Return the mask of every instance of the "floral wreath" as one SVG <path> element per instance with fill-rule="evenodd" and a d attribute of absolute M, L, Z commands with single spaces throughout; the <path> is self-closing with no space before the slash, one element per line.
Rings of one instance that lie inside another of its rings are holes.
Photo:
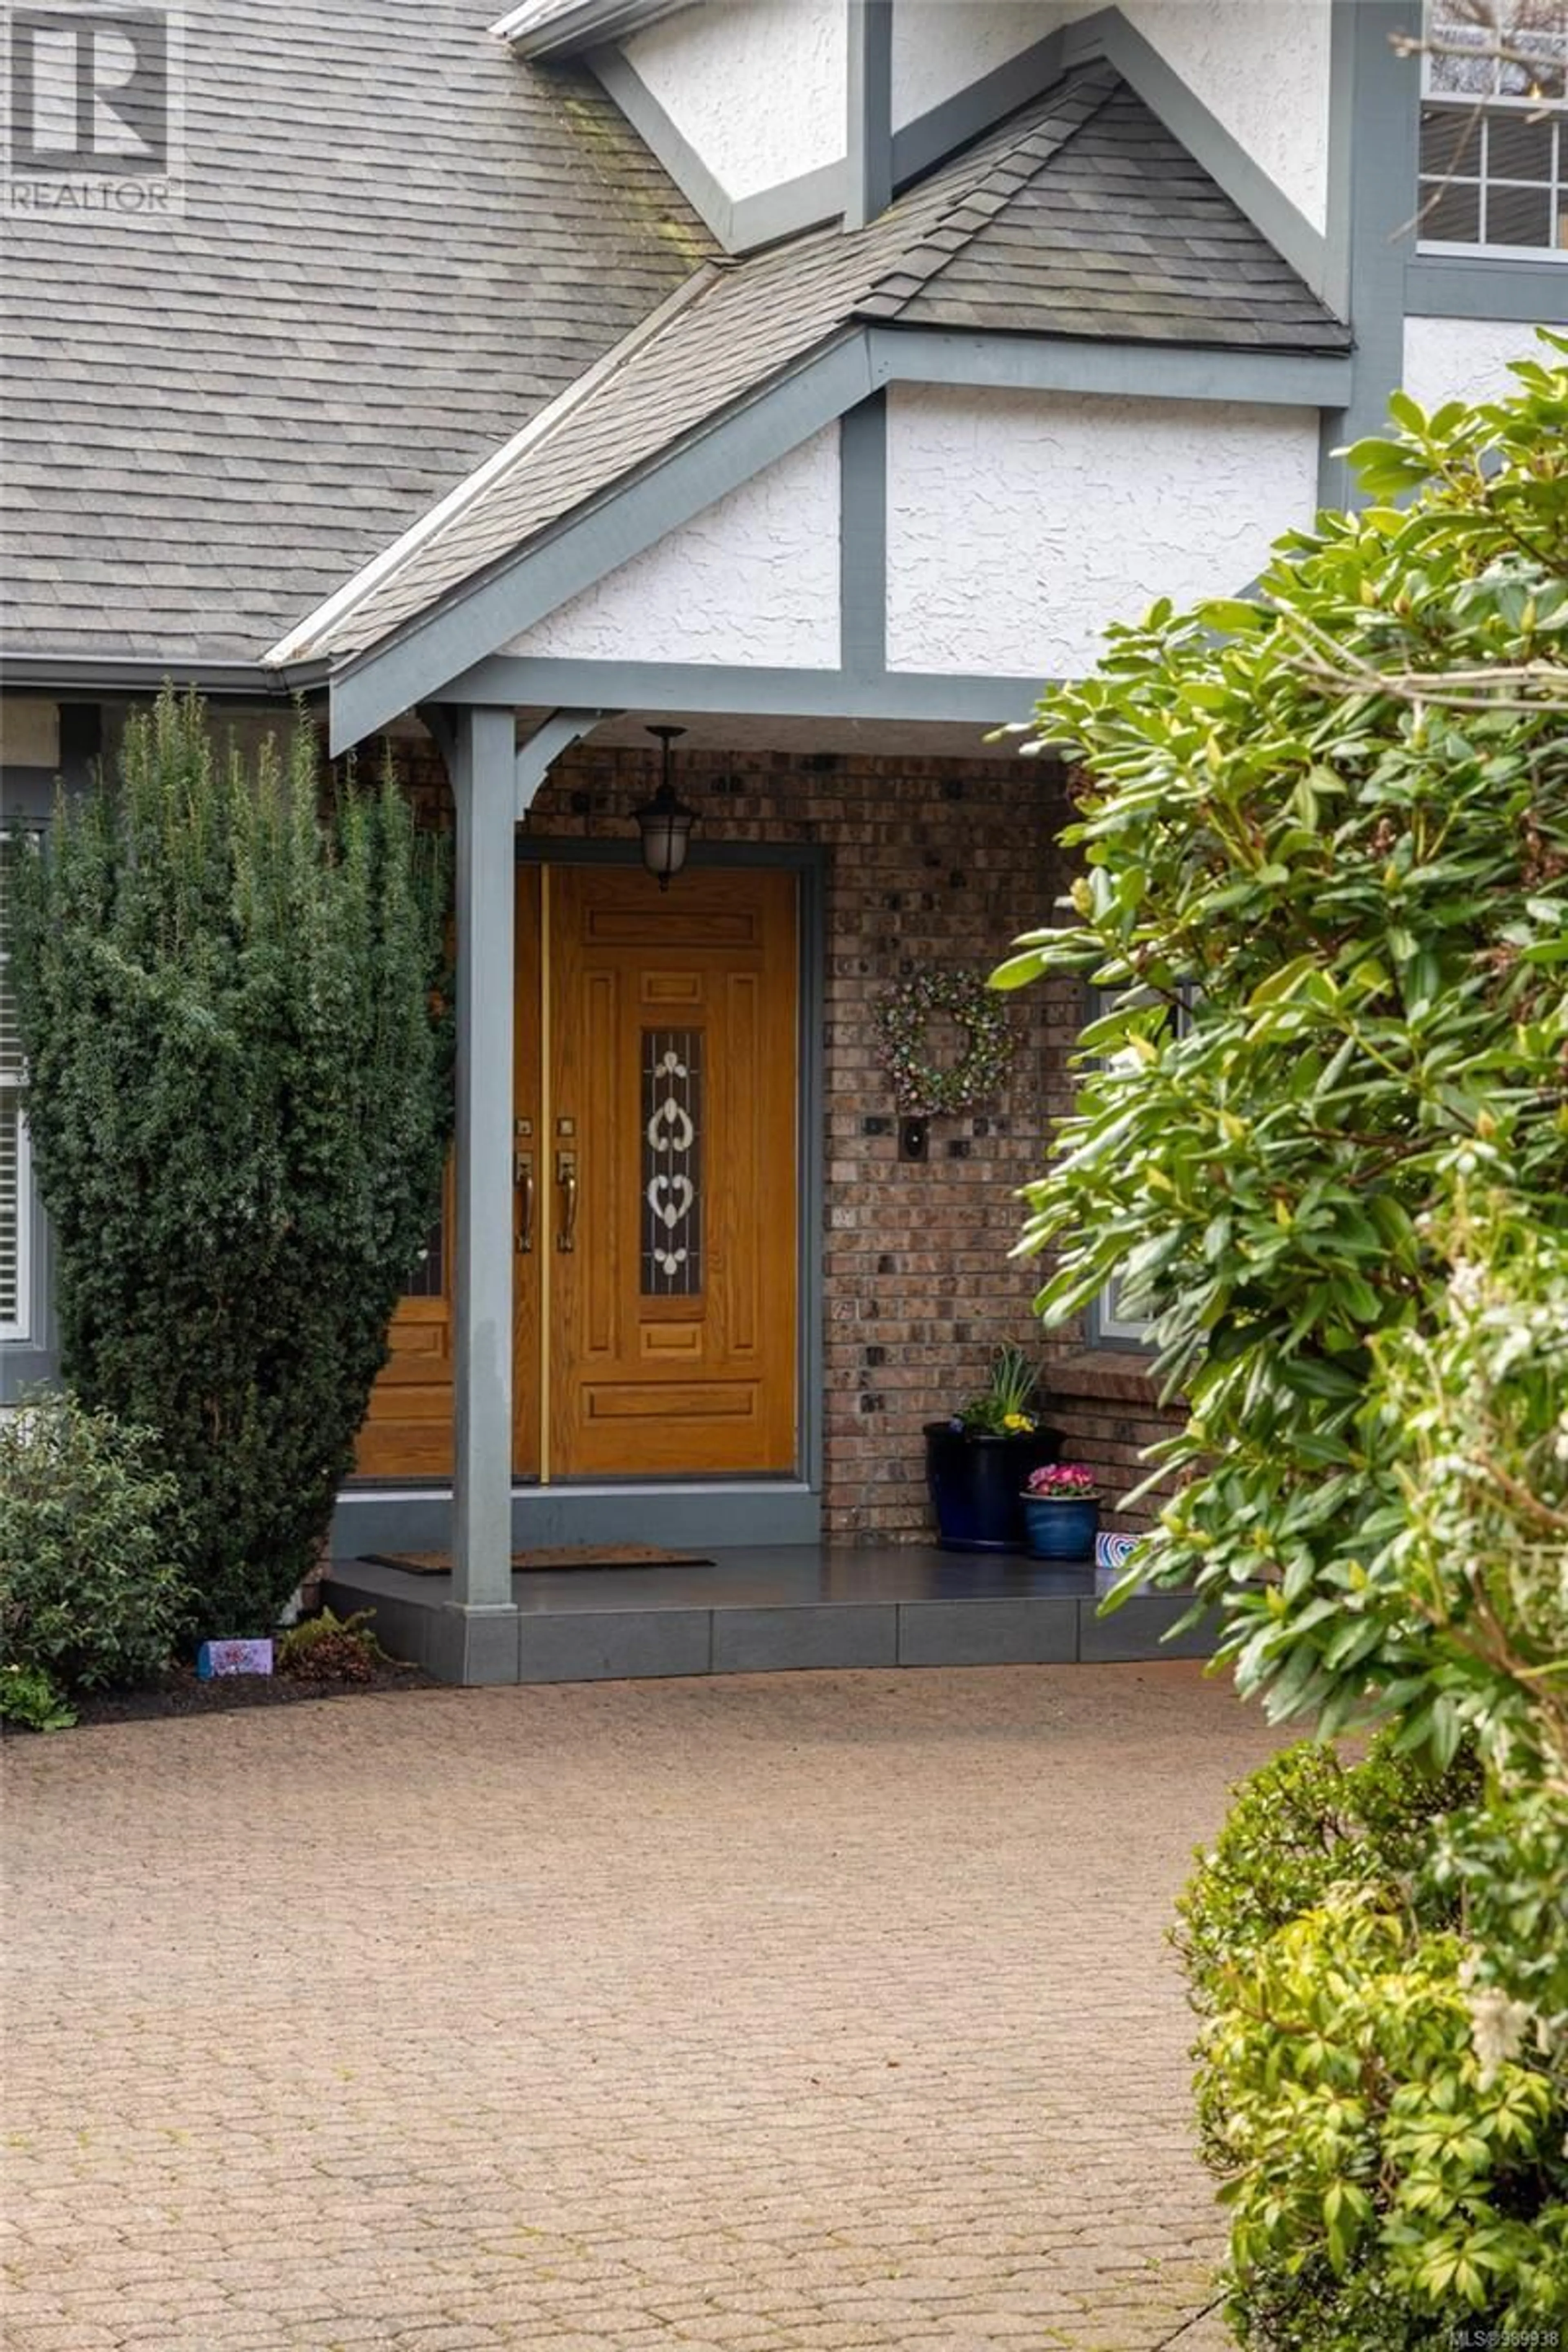
<path fill-rule="evenodd" d="M 879 1058 L 891 1077 L 900 1109 L 911 1117 L 948 1115 L 967 1111 L 995 1092 L 1010 1066 L 1017 1041 L 1001 1001 L 978 974 L 969 971 L 923 971 L 885 993 L 876 1008 L 880 1036 Z M 922 1051 L 929 1021 L 935 1013 L 946 1013 L 965 1033 L 967 1044 L 959 1060 L 942 1069 L 926 1059 Z"/>

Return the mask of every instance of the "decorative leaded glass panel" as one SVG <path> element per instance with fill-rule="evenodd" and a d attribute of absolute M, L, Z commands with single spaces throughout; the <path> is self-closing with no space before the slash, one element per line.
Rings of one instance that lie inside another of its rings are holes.
<path fill-rule="evenodd" d="M 641 1287 L 644 1296 L 680 1297 L 699 1294 L 702 1280 L 702 1032 L 659 1028 L 642 1033 L 642 1219 Z"/>
<path fill-rule="evenodd" d="M 405 1286 L 404 1297 L 441 1297 L 445 1291 L 444 1270 L 444 1221 L 439 1215 L 428 1233 L 425 1244 Z"/>

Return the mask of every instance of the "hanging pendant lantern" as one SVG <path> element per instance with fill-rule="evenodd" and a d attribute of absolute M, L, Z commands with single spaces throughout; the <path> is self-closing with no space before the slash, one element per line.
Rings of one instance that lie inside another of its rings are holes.
<path fill-rule="evenodd" d="M 670 780 L 671 743 L 687 730 L 668 725 L 651 725 L 647 730 L 662 742 L 661 782 L 652 798 L 633 811 L 640 833 L 644 863 L 663 891 L 685 864 L 690 833 L 698 814 L 679 800 Z"/>

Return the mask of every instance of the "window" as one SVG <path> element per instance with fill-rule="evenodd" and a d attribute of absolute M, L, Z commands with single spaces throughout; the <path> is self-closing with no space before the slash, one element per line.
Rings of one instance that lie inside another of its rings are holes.
<path fill-rule="evenodd" d="M 26 1125 L 23 1111 L 25 1076 L 8 955 L 10 883 L 22 836 L 0 831 L 0 1339 L 15 1341 L 27 1338 L 31 1300 L 31 1181 Z"/>
<path fill-rule="evenodd" d="M 1416 232 L 1423 249 L 1568 258 L 1568 0 L 1517 0 L 1498 9 L 1498 28 L 1479 23 L 1465 0 L 1433 0 L 1427 11 L 1420 139 L 1420 205 Z"/>

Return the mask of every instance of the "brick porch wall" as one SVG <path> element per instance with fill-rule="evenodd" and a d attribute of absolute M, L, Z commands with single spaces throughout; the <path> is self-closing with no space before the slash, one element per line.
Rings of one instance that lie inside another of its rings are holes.
<path fill-rule="evenodd" d="M 1016 1192 L 1040 1166 L 1049 1120 L 1072 1097 L 1067 1061 L 1082 1022 L 1075 982 L 1032 987 L 1010 1001 L 1020 1044 L 1003 1091 L 978 1113 L 934 1121 L 927 1162 L 900 1161 L 897 1107 L 878 1060 L 874 1006 L 889 985 L 928 965 L 989 971 L 1019 932 L 1049 921 L 1070 871 L 1054 840 L 1068 814 L 1060 772 L 1037 762 L 694 751 L 675 760 L 677 789 L 700 814 L 700 840 L 816 844 L 826 852 L 825 1099 L 826 1528 L 837 1539 L 917 1540 L 930 1538 L 921 1430 L 981 1384 L 996 1345 L 1016 1339 L 1046 1360 L 1052 1423 L 1065 1431 L 1064 1453 L 1104 1471 L 1108 1493 L 1122 1493 L 1139 1479 L 1137 1449 L 1167 1430 L 1135 1355 L 1085 1355 L 1080 1332 L 1043 1337 L 1030 1309 L 1042 1268 L 1010 1259 L 1023 1214 Z M 530 813 L 529 832 L 552 840 L 634 836 L 630 812 L 658 782 L 657 755 L 587 742 L 560 761 Z M 434 752 L 404 743 L 399 761 L 428 819 L 444 821 L 446 781 Z M 1110 1512 L 1108 1526 L 1137 1524 Z"/>

